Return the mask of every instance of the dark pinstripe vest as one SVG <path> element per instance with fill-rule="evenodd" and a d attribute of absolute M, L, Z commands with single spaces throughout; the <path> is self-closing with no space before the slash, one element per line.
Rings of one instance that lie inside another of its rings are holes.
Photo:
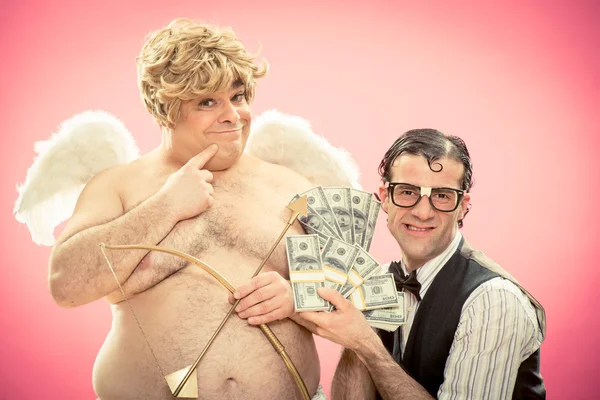
<path fill-rule="evenodd" d="M 542 331 L 545 335 L 545 318 L 543 309 L 509 274 L 480 252 L 472 249 L 463 238 L 457 250 L 438 273 L 420 304 L 411 327 L 410 333 L 400 365 L 435 398 L 444 378 L 444 369 L 458 324 L 462 308 L 469 295 L 481 284 L 493 278 L 501 276 L 510 280 L 518 286 L 530 297 L 538 315 Z M 545 399 L 546 394 L 545 386 L 539 373 L 540 361 L 539 349 L 520 365 L 512 399 Z M 379 334 L 388 351 L 393 354 L 394 333 L 379 330 Z M 382 399 L 378 393 L 377 398 Z"/>

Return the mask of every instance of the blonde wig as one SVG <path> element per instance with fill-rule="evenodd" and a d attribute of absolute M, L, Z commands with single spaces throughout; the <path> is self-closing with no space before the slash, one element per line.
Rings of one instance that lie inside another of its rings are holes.
<path fill-rule="evenodd" d="M 266 75 L 268 68 L 267 62 L 259 67 L 254 62 L 255 56 L 248 54 L 241 41 L 230 28 L 223 29 L 196 23 L 188 19 L 176 19 L 166 27 L 151 34 L 137 57 L 138 75 L 138 83 L 144 104 L 155 120 L 160 126 L 172 129 L 180 118 L 180 102 L 193 99 L 201 95 L 230 90 L 238 80 L 245 85 L 246 100 L 249 104 L 255 95 L 255 80 Z"/>

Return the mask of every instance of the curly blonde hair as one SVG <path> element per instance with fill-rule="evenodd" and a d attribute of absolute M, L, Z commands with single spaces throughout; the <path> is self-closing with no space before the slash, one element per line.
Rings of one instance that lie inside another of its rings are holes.
<path fill-rule="evenodd" d="M 204 94 L 230 90 L 236 81 L 241 81 L 245 86 L 246 100 L 249 104 L 255 95 L 255 80 L 266 75 L 269 66 L 266 62 L 260 67 L 254 64 L 254 56 L 248 54 L 241 41 L 230 28 L 221 29 L 207 25 L 199 24 L 187 19 L 175 19 L 166 27 L 151 34 L 137 57 L 138 75 L 138 83 L 144 104 L 159 125 L 171 129 L 179 119 L 181 102 L 192 99 Z"/>

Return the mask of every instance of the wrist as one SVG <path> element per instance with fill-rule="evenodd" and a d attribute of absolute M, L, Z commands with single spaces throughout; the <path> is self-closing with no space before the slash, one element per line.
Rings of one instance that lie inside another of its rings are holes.
<path fill-rule="evenodd" d="M 162 192 L 163 191 L 159 191 L 149 199 L 149 206 L 156 209 L 157 212 L 167 221 L 173 226 L 181 220 L 180 215 L 176 211 L 171 205 L 171 202 L 167 194 Z"/>
<path fill-rule="evenodd" d="M 350 349 L 360 358 L 364 364 L 366 360 L 371 359 L 376 356 L 381 349 L 385 350 L 382 343 L 380 339 L 373 329 L 369 329 L 367 335 L 354 346 Z"/>

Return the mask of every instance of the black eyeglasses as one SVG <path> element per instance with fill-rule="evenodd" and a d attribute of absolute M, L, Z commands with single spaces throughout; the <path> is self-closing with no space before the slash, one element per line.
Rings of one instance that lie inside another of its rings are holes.
<path fill-rule="evenodd" d="M 432 207 L 437 210 L 443 212 L 452 212 L 457 208 L 464 194 L 463 190 L 442 187 L 438 188 L 422 187 L 404 183 L 392 182 L 388 184 L 388 192 L 394 205 L 403 208 L 409 208 L 413 207 L 420 201 L 423 196 L 427 196 Z"/>

